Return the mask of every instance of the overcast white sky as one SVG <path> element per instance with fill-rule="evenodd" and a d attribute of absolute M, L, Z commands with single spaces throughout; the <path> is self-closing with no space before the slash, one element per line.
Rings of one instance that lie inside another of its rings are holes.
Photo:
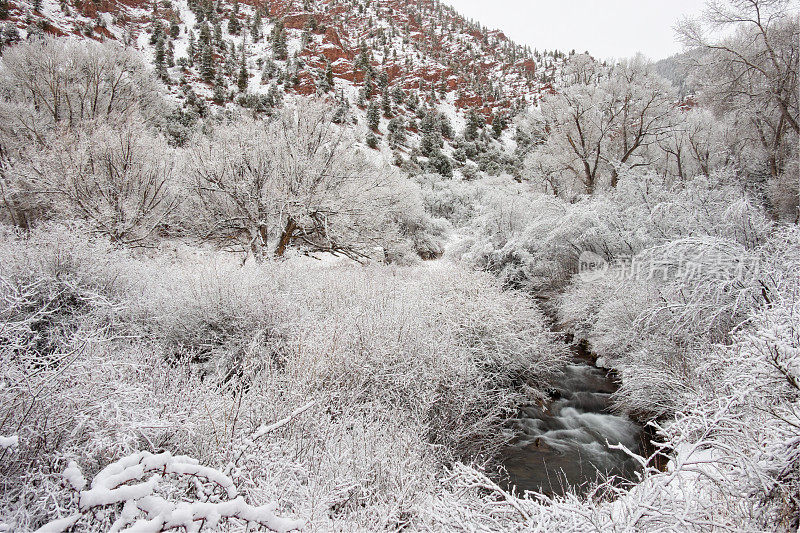
<path fill-rule="evenodd" d="M 490 28 L 502 30 L 508 37 L 521 44 L 528 44 L 533 48 L 550 50 L 556 48 L 566 52 L 574 48 L 579 52 L 588 51 L 599 59 L 630 57 L 639 51 L 655 60 L 662 59 L 682 50 L 675 40 L 673 26 L 684 15 L 696 15 L 704 5 L 704 0 L 444 0 L 464 15 Z"/>

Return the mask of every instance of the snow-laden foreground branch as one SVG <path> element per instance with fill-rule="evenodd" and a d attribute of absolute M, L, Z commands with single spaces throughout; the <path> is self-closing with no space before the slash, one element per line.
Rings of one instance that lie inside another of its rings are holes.
<path fill-rule="evenodd" d="M 92 525 L 106 521 L 111 522 L 108 532 L 153 533 L 175 530 L 195 533 L 206 529 L 215 530 L 222 520 L 235 520 L 250 526 L 260 526 L 275 532 L 285 532 L 303 529 L 304 522 L 280 517 L 275 514 L 276 504 L 255 507 L 245 502 L 231 478 L 218 470 L 200 465 L 197 460 L 186 456 L 174 456 L 168 452 L 159 453 L 139 452 L 122 458 L 108 465 L 95 476 L 87 490 L 86 480 L 79 466 L 72 460 L 63 474 L 65 479 L 78 495 L 75 512 L 53 521 L 38 529 L 36 533 L 59 533 L 75 526 L 82 521 Z"/>

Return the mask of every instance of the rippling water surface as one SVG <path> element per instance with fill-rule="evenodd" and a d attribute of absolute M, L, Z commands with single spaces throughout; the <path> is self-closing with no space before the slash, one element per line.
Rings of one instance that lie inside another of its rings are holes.
<path fill-rule="evenodd" d="M 521 409 L 518 417 L 511 423 L 515 437 L 503 455 L 503 463 L 508 473 L 509 483 L 519 492 L 526 490 L 555 494 L 561 494 L 571 487 L 580 487 L 597 479 L 599 472 L 615 475 L 632 480 L 638 464 L 623 452 L 610 449 L 608 444 L 622 444 L 632 451 L 639 452 L 643 426 L 626 417 L 614 414 L 610 408 L 610 396 L 618 386 L 606 372 L 576 357 L 574 363 L 566 366 L 549 401 L 543 406 L 527 406 Z"/>

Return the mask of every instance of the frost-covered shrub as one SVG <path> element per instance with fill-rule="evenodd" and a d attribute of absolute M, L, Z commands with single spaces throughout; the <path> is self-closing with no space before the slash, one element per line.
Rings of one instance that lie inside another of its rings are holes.
<path fill-rule="evenodd" d="M 506 192 L 513 195 L 525 194 L 529 189 L 524 185 L 518 183 L 507 177 L 498 177 L 475 181 L 468 178 L 464 180 L 446 180 L 435 174 L 422 174 L 415 177 L 422 190 L 422 196 L 425 207 L 433 216 L 446 219 L 457 227 L 464 226 L 479 213 L 479 207 L 483 197 L 491 193 L 498 193 Z"/>
<path fill-rule="evenodd" d="M 63 474 L 65 480 L 74 491 L 72 505 L 75 512 L 50 522 L 45 529 L 54 533 L 78 527 L 93 529 L 103 527 L 110 531 L 134 530 L 160 532 L 181 529 L 190 533 L 217 529 L 227 520 L 238 525 L 262 527 L 268 531 L 283 532 L 300 530 L 306 524 L 302 521 L 283 518 L 274 514 L 275 505 L 251 506 L 240 496 L 232 479 L 222 472 L 199 464 L 197 460 L 184 456 L 174 456 L 168 452 L 157 453 L 139 452 L 122 458 L 108 465 L 95 475 L 89 487 L 80 467 L 76 462 L 70 461 Z"/>
<path fill-rule="evenodd" d="M 47 361 L 6 333 L 15 325 L 33 323 L 48 310 L 46 297 L 3 315 L 0 355 L 0 436 L 16 441 L 0 460 L 1 514 L 14 531 L 30 531 L 59 516 L 55 509 L 67 509 L 73 493 L 59 475 L 74 460 L 89 478 L 107 465 L 139 451 L 190 456 L 228 475 L 253 507 L 277 501 L 279 514 L 309 520 L 320 528 L 376 529 L 421 520 L 426 501 L 441 489 L 437 477 L 456 458 L 490 457 L 503 440 L 500 428 L 519 402 L 540 398 L 550 375 L 562 365 L 563 354 L 554 344 L 539 311 L 521 294 L 503 292 L 493 278 L 445 263 L 415 267 L 333 265 L 302 257 L 243 267 L 232 257 L 185 248 L 171 258 L 163 253 L 154 258 L 117 251 L 98 241 L 50 227 L 24 238 L 7 232 L 1 240 L 4 303 L 24 291 L 30 278 L 39 279 L 38 294 L 58 293 L 62 282 L 77 287 L 77 307 L 63 306 L 61 321 L 77 326 L 51 330 L 53 348 Z M 59 275 L 47 273 L 57 264 Z"/>
<path fill-rule="evenodd" d="M 734 333 L 747 321 L 753 310 L 770 303 L 774 273 L 789 267 L 771 267 L 778 255 L 777 249 L 794 239 L 783 234 L 767 237 L 771 226 L 761 212 L 740 201 L 723 209 L 721 199 L 705 204 L 705 223 L 700 226 L 699 215 L 691 215 L 698 226 L 688 237 L 688 228 L 674 222 L 680 203 L 667 204 L 661 209 L 672 214 L 658 223 L 662 235 L 672 238 L 661 244 L 653 244 L 627 259 L 609 263 L 603 271 L 575 278 L 559 300 L 559 318 L 579 337 L 587 340 L 591 348 L 606 364 L 619 370 L 623 385 L 616 395 L 619 406 L 644 414 L 658 416 L 673 413 L 707 386 L 708 377 L 702 363 L 713 346 L 730 344 Z M 720 212 L 716 220 L 710 213 Z"/>
<path fill-rule="evenodd" d="M 726 183 L 724 174 L 718 174 L 711 178 L 701 177 L 676 186 L 653 174 L 631 172 L 621 176 L 618 188 L 611 192 L 581 199 L 572 204 L 548 195 L 529 193 L 522 198 L 511 197 L 503 201 L 491 196 L 483 197 L 479 203 L 481 216 L 475 218 L 469 228 L 469 235 L 456 250 L 458 256 L 472 264 L 500 275 L 507 282 L 537 291 L 562 288 L 578 270 L 581 252 L 591 252 L 608 261 L 634 255 L 648 248 L 682 238 L 709 236 L 732 240 L 748 249 L 764 242 L 772 226 L 761 210 L 744 199 L 738 189 Z M 518 206 L 513 227 L 502 223 L 509 218 L 511 206 Z"/>
<path fill-rule="evenodd" d="M 0 317 L 4 326 L 0 331 L 0 347 L 33 365 L 43 364 L 71 347 L 79 330 L 88 335 L 107 326 L 113 318 L 119 285 L 109 270 L 113 260 L 123 257 L 103 242 L 77 237 L 85 231 L 79 224 L 69 227 L 49 225 L 31 235 L 0 227 L 0 295 Z"/>
<path fill-rule="evenodd" d="M 451 227 L 447 220 L 433 217 L 426 212 L 420 199 L 414 197 L 414 201 L 409 201 L 407 208 L 397 213 L 398 230 L 401 238 L 395 239 L 395 243 L 388 245 L 386 253 L 389 262 L 402 264 L 414 258 L 418 257 L 424 260 L 436 259 L 442 256 L 444 252 L 444 242 Z"/>

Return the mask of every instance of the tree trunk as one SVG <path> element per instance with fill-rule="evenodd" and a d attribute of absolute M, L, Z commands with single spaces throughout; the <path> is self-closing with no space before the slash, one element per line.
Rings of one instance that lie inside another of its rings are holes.
<path fill-rule="evenodd" d="M 277 246 L 275 252 L 275 257 L 282 257 L 284 254 L 286 249 L 290 243 L 295 231 L 297 230 L 297 225 L 293 218 L 289 216 L 287 223 L 283 232 L 280 238 Z"/>

